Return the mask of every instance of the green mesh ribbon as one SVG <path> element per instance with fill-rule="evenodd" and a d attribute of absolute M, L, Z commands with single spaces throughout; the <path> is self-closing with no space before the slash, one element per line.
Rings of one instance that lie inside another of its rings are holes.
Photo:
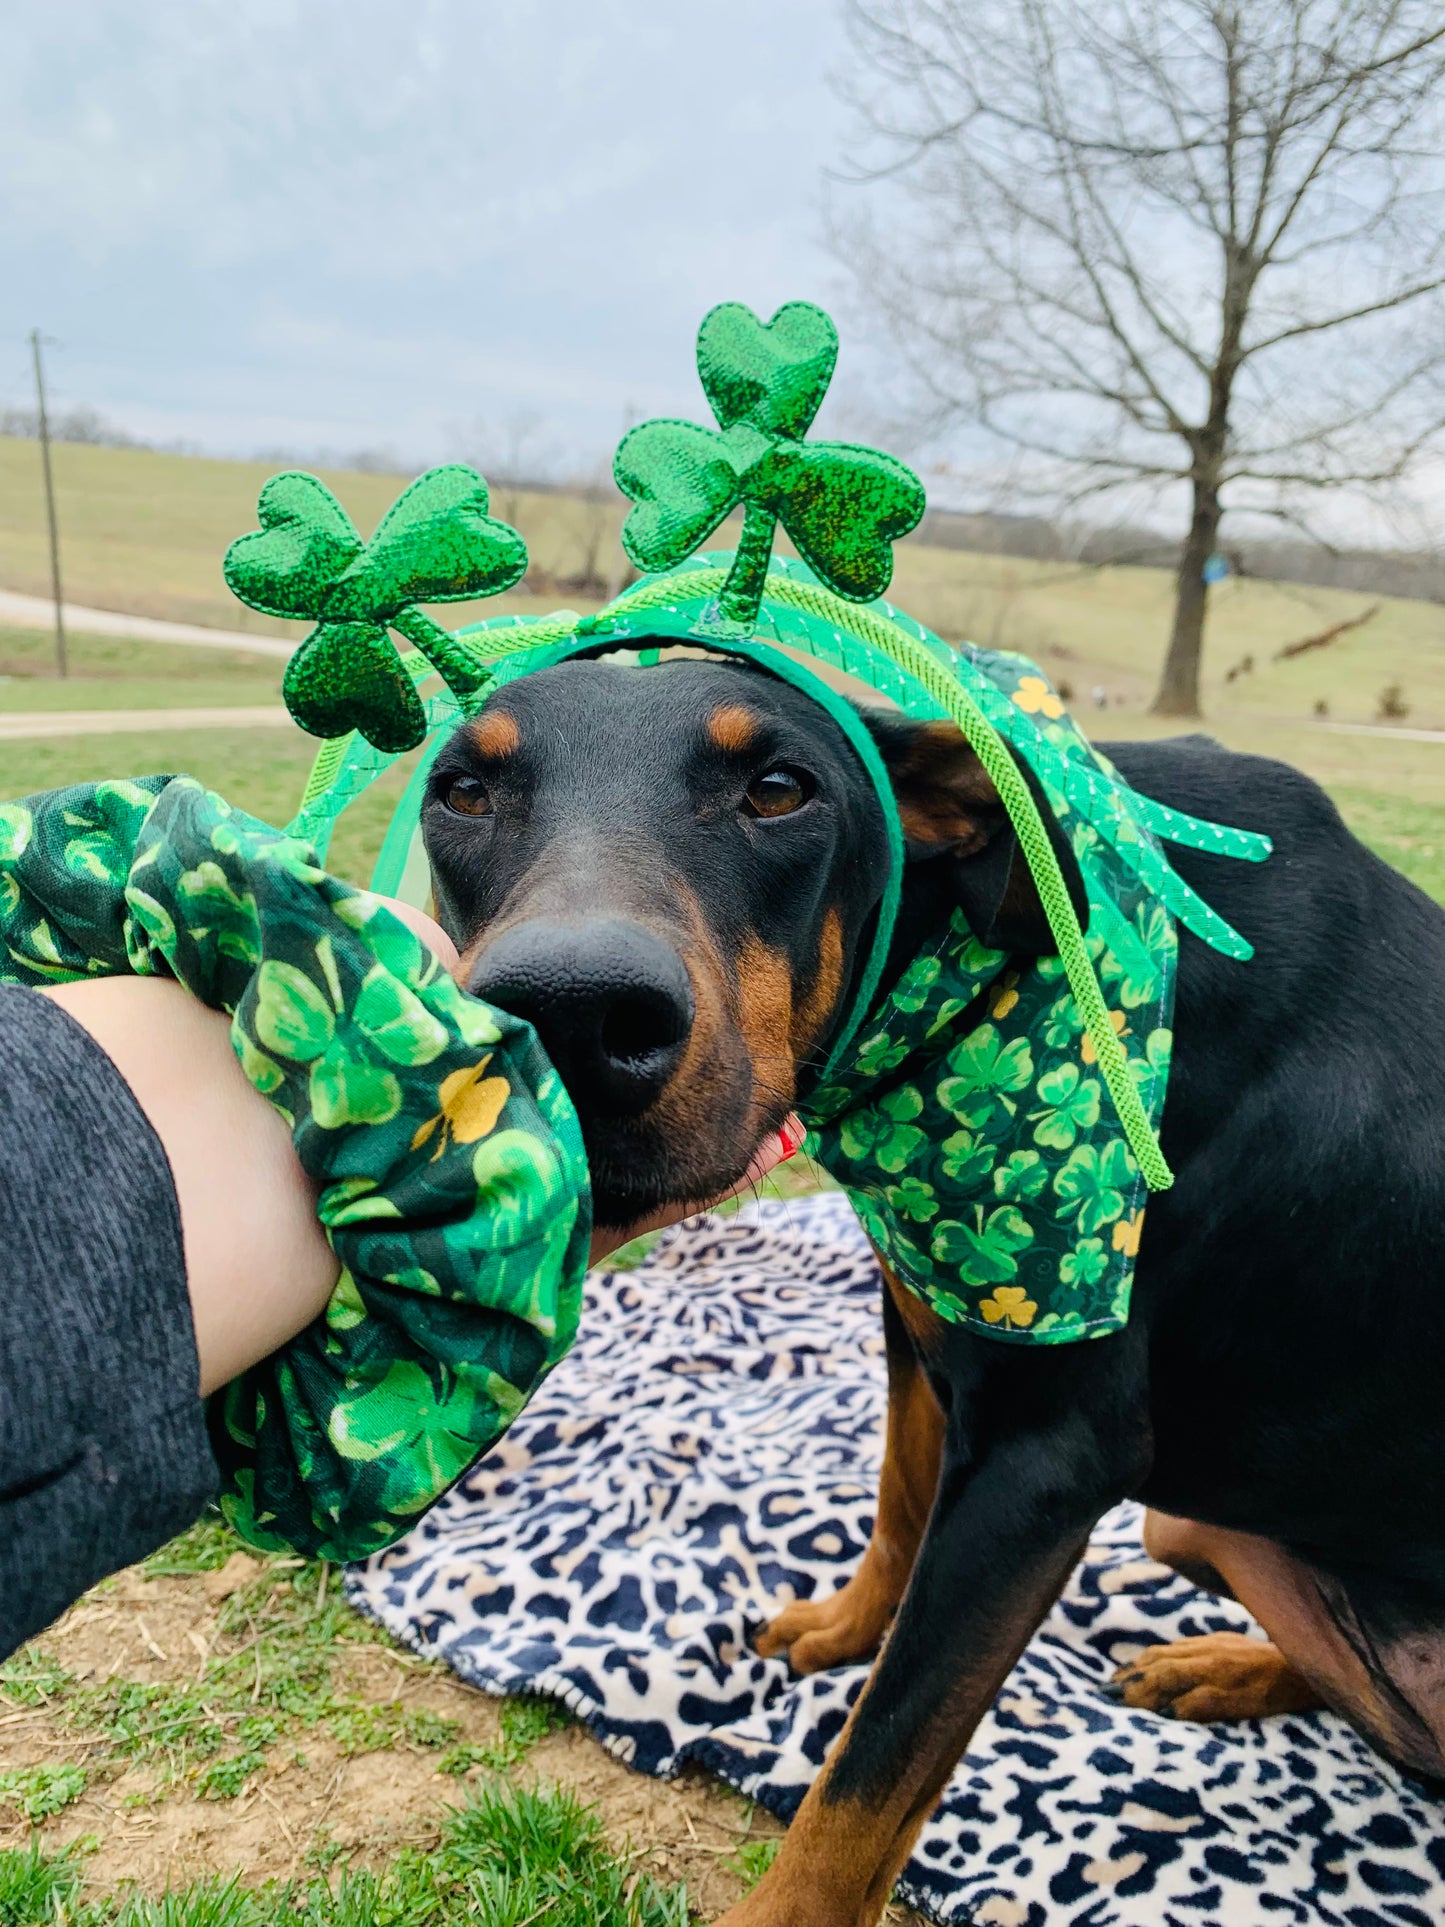
<path fill-rule="evenodd" d="M 160 777 L 64 789 L 0 808 L 0 980 L 36 986 L 122 973 L 173 977 L 204 1002 L 232 1014 L 232 1041 L 246 1075 L 288 1122 L 302 1164 L 319 1188 L 321 1222 L 344 1268 L 324 1315 L 283 1349 L 211 1400 L 210 1423 L 229 1518 L 252 1543 L 339 1559 L 362 1557 L 394 1541 L 502 1433 L 575 1336 L 590 1228 L 590 1196 L 580 1130 L 571 1104 L 528 1026 L 463 994 L 421 941 L 372 896 L 324 874 L 312 849 L 237 812 L 189 779 Z"/>

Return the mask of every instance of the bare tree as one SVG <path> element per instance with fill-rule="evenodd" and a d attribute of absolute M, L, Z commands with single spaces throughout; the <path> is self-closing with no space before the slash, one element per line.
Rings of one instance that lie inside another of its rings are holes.
<path fill-rule="evenodd" d="M 555 452 L 547 437 L 541 413 L 527 407 L 517 407 L 496 418 L 479 418 L 452 434 L 459 456 L 482 471 L 493 491 L 492 512 L 514 526 L 522 495 L 531 487 L 550 484 L 555 466 Z"/>
<path fill-rule="evenodd" d="M 1226 507 L 1266 513 L 1301 528 L 1325 492 L 1403 483 L 1445 423 L 1445 18 L 1440 0 L 851 0 L 859 76 L 846 88 L 881 150 L 861 178 L 893 178 L 886 210 L 848 224 L 844 252 L 863 298 L 888 324 L 922 396 L 921 420 L 933 434 L 967 425 L 1026 457 L 1031 489 L 1067 509 L 1108 491 L 1189 492 L 1191 510 L 1156 713 L 1196 715 L 1209 560 Z"/>
<path fill-rule="evenodd" d="M 617 571 L 614 566 L 603 572 L 604 551 L 614 548 L 622 555 L 617 539 L 625 507 L 607 461 L 601 461 L 566 484 L 566 491 L 573 499 L 573 522 L 575 530 L 574 571 L 562 581 L 565 589 L 610 601 L 610 584 Z"/>

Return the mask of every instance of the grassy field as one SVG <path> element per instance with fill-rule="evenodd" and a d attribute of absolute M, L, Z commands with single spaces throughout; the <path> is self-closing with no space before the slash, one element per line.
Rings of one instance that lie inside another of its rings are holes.
<path fill-rule="evenodd" d="M 235 603 L 220 575 L 227 542 L 255 525 L 255 502 L 269 467 L 129 450 L 61 446 L 55 455 L 66 594 L 81 604 L 270 634 L 300 633 Z M 965 638 L 1034 655 L 1085 704 L 1096 684 L 1106 689 L 1111 707 L 1141 709 L 1153 687 L 1169 622 L 1172 586 L 1165 571 L 1140 568 L 1092 568 L 974 555 L 901 544 L 893 592 L 899 602 L 951 641 Z M 1272 716 L 1308 719 L 1322 700 L 1335 720 L 1370 721 L 1386 686 L 1399 685 L 1412 724 L 1445 729 L 1445 610 L 1433 605 L 1384 598 L 1373 620 L 1328 646 L 1285 662 L 1273 660 L 1280 649 L 1364 613 L 1376 599 L 1326 590 L 1242 580 L 1225 584 L 1212 598 L 1206 658 L 1205 703 L 1211 718 Z M 592 608 L 592 600 L 553 586 L 584 573 L 608 575 L 616 560 L 620 505 L 497 490 L 493 508 L 514 518 L 545 581 L 546 595 L 514 595 L 437 612 L 450 623 L 511 609 Z M 46 595 L 49 578 L 37 447 L 32 443 L 0 437 L 0 587 Z M 368 533 L 408 477 L 347 473 L 324 475 L 364 533 Z M 1255 667 L 1229 682 L 1226 673 L 1247 658 Z"/>
<path fill-rule="evenodd" d="M 1445 903 L 1445 744 L 1398 738 L 1337 734 L 1283 717 L 1236 715 L 1210 721 L 1211 731 L 1235 749 L 1289 760 L 1325 785 L 1358 835 L 1415 882 Z M 297 730 L 218 728 L 0 741 L 0 799 L 122 773 L 185 771 L 266 821 L 285 822 L 296 807 L 317 746 Z M 157 683 L 147 678 L 75 679 L 69 708 L 86 709 L 152 707 L 148 691 L 161 690 L 155 708 L 274 700 L 275 683 L 260 684 L 244 668 L 229 679 L 212 675 Z M 328 861 L 336 872 L 365 883 L 410 765 L 404 760 L 345 813 L 337 827 Z M 1162 733 L 1159 725 L 1137 711 L 1119 708 L 1096 720 L 1083 715 L 1094 734 L 1122 737 Z M 8 708 L 60 708 L 40 698 L 35 684 L 0 685 L 0 715 Z M 205 652 L 176 649 L 174 653 L 192 660 Z M 17 687 L 25 701 L 7 701 Z"/>
<path fill-rule="evenodd" d="M 268 822 L 284 824 L 296 810 L 317 746 L 313 740 L 292 729 L 210 728 L 192 731 L 60 737 L 34 741 L 0 741 L 0 798 L 18 796 L 67 783 L 98 780 L 119 774 L 184 773 L 193 775 L 237 805 Z M 397 765 L 346 812 L 337 827 L 328 860 L 333 871 L 365 883 L 404 781 L 407 763 Z"/>
<path fill-rule="evenodd" d="M 1409 727 L 1445 729 L 1445 609 L 1386 598 L 1370 621 L 1326 646 L 1280 662 L 1278 651 L 1369 610 L 1370 600 L 1341 593 L 1251 581 L 1228 583 L 1214 594 L 1207 641 L 1205 699 L 1209 729 L 1231 746 L 1284 757 L 1326 782 L 1361 835 L 1426 887 L 1445 898 L 1445 745 L 1334 734 L 1324 722 L 1371 722 L 1386 688 L 1397 687 Z M 1145 713 L 1168 624 L 1172 583 L 1161 570 L 1055 565 L 901 545 L 893 594 L 945 636 L 1024 650 L 1045 665 L 1094 735 L 1129 735 L 1157 730 Z M 133 451 L 63 446 L 56 453 L 67 592 L 76 602 L 299 638 L 300 629 L 256 616 L 233 601 L 220 578 L 220 560 L 229 538 L 254 524 L 254 501 L 267 467 Z M 53 677 L 47 636 L 0 628 L 0 712 L 250 706 L 278 699 L 279 662 L 225 651 L 77 636 L 72 645 L 73 674 L 63 683 Z M 303 781 L 311 747 L 284 732 L 212 729 L 186 736 L 82 736 L 0 744 L 0 793 L 108 773 L 183 766 L 263 816 L 288 815 Z M 550 495 L 498 493 L 497 509 L 514 516 L 548 578 L 566 578 L 614 553 L 617 510 Z M 0 586 L 43 594 L 48 580 L 35 444 L 0 437 Z M 364 877 L 382 829 L 391 787 L 356 808 L 338 834 L 336 865 Z M 405 478 L 347 473 L 327 476 L 364 531 L 373 525 Z M 485 610 L 596 606 L 594 600 L 558 592 L 438 612 L 450 623 Z M 1227 671 L 1248 659 L 1254 668 L 1227 681 Z"/>
<path fill-rule="evenodd" d="M 79 604 L 268 635 L 301 634 L 297 627 L 247 610 L 232 597 L 221 576 L 221 561 L 230 540 L 256 526 L 256 498 L 274 466 L 127 450 L 60 445 L 53 449 L 66 599 Z M 50 594 L 49 564 L 37 444 L 0 436 L 0 587 L 41 595 Z M 523 494 L 515 503 L 515 520 L 526 537 L 534 564 L 551 579 L 582 572 L 590 552 L 615 557 L 620 508 L 609 504 L 590 505 L 568 497 Z M 409 477 L 321 471 L 363 533 L 368 535 Z M 453 624 L 510 608 L 538 608 L 537 596 L 513 594 L 482 605 L 449 605 L 441 618 Z M 514 504 L 508 491 L 495 492 L 495 512 L 511 512 Z"/>
<path fill-rule="evenodd" d="M 242 706 L 279 702 L 283 660 L 235 651 L 78 634 L 68 639 L 69 674 L 64 680 L 53 675 L 53 638 L 48 634 L 0 626 L 0 714 L 27 711 Z"/>
<path fill-rule="evenodd" d="M 495 1703 L 403 1651 L 348 1611 L 322 1567 L 249 1557 L 209 1522 L 141 1569 L 110 1579 L 0 1673 L 0 1927 L 446 1927 L 466 1919 L 507 1927 L 662 1927 L 725 1907 L 765 1866 L 779 1829 L 701 1775 L 665 1787 L 630 1774 L 548 1705 Z M 1398 684 L 1411 726 L 1445 729 L 1445 611 L 1396 600 L 1334 644 L 1279 663 L 1278 650 L 1362 612 L 1367 599 L 1250 581 L 1219 592 L 1210 618 L 1207 728 L 1233 748 L 1285 758 L 1321 780 L 1366 842 L 1445 902 L 1445 743 L 1331 732 L 1320 720 L 1370 722 L 1385 687 Z M 75 636 L 70 678 L 53 678 L 48 636 L 0 628 L 0 712 L 154 711 L 153 731 L 0 741 L 0 797 L 123 773 L 185 769 L 262 818 L 283 822 L 295 809 L 316 745 L 295 730 L 256 728 L 165 729 L 163 711 L 276 703 L 282 663 L 245 652 Z M 1071 568 L 903 546 L 893 594 L 941 633 L 1035 655 L 1097 737 L 1161 733 L 1145 712 L 1169 619 L 1170 581 L 1157 570 Z M 263 466 L 67 446 L 56 451 L 68 597 L 80 603 L 258 633 L 301 633 L 252 614 L 229 599 L 218 566 L 227 540 L 252 525 Z M 48 586 L 35 445 L 0 439 L 0 587 L 44 594 Z M 581 573 L 609 511 L 551 496 L 495 503 L 522 527 L 539 568 L 553 580 Z M 331 866 L 364 882 L 406 772 L 400 765 L 341 820 Z M 395 495 L 401 478 L 345 474 L 328 478 L 365 532 Z M 553 607 L 552 595 L 498 599 L 484 609 Z"/>

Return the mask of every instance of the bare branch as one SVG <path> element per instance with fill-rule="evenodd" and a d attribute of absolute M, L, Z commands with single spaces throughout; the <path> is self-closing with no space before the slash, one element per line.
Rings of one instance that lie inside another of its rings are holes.
<path fill-rule="evenodd" d="M 1026 488 L 1071 501 L 1074 492 L 1187 483 L 1193 519 L 1180 566 L 1181 613 L 1189 602 L 1196 655 L 1204 602 L 1197 572 L 1232 501 L 1283 518 L 1327 490 L 1385 488 L 1408 477 L 1445 435 L 1445 22 L 1437 0 L 850 0 L 859 61 L 849 92 L 866 138 L 854 148 L 854 178 L 888 197 L 887 220 L 844 251 L 861 296 L 899 348 L 921 437 L 962 433 L 1015 453 Z"/>

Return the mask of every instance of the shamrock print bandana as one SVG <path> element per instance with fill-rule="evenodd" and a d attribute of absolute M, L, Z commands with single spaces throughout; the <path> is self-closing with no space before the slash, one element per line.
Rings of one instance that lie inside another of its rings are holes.
<path fill-rule="evenodd" d="M 227 1517 L 250 1542 L 346 1562 L 390 1545 L 502 1434 L 575 1337 L 590 1231 L 590 1192 L 576 1113 L 529 1026 L 462 993 L 422 942 L 374 897 L 324 873 L 311 847 L 237 812 L 189 778 L 154 777 L 64 789 L 0 807 L 0 980 L 36 986 L 122 973 L 172 977 L 204 1002 L 232 1014 L 232 1044 L 249 1080 L 288 1122 L 301 1163 L 319 1188 L 319 1218 L 343 1268 L 324 1315 L 276 1354 L 211 1398 L 209 1418 Z"/>
<path fill-rule="evenodd" d="M 1144 1216 L 1146 1185 L 1102 1084 L 1090 1039 L 1057 957 L 1020 959 L 983 947 L 957 912 L 935 947 L 915 957 L 865 1021 L 847 1055 L 806 1108 L 813 1152 L 847 1192 L 877 1250 L 895 1275 L 944 1318 L 1008 1342 L 1059 1343 L 1104 1336 L 1125 1325 Z M 1071 836 L 1091 903 L 1088 947 L 1149 1121 L 1156 1129 L 1166 1094 L 1178 939 L 1174 919 L 1109 845 L 1056 794 L 1049 799 Z M 1041 710 L 1055 731 L 1072 729 L 1059 700 L 1033 665 L 1023 659 L 977 652 L 980 665 L 1024 708 Z"/>

